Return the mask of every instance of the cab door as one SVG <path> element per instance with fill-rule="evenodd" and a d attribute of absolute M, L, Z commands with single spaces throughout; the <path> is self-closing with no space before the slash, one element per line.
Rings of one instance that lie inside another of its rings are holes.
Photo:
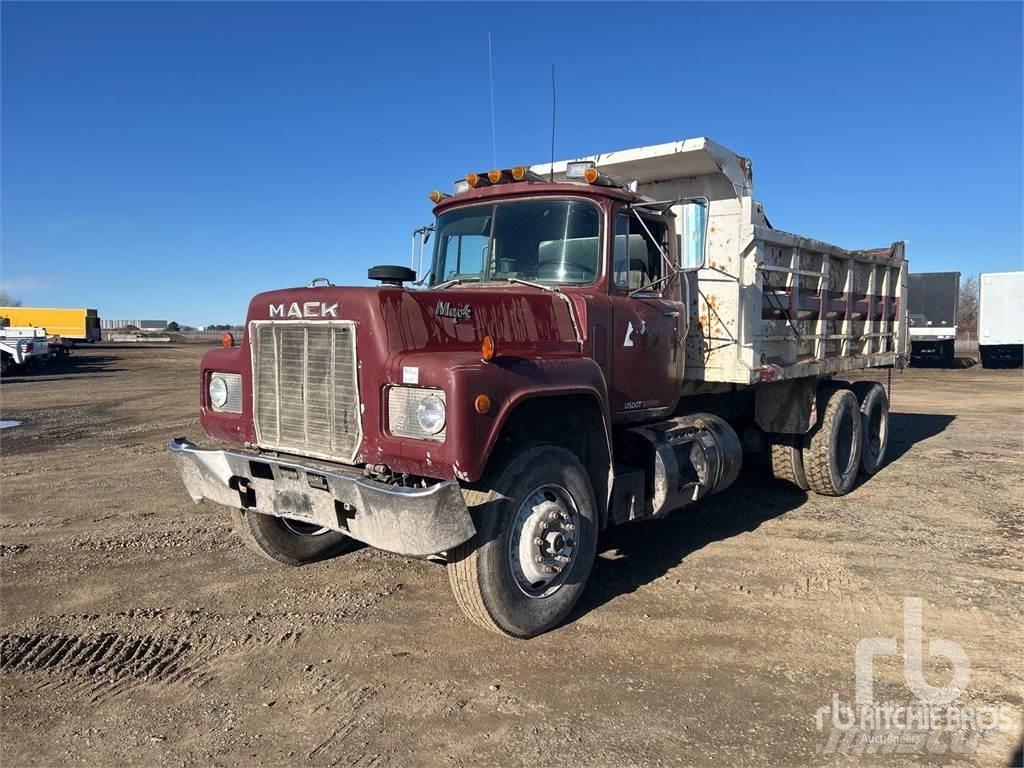
<path fill-rule="evenodd" d="M 612 267 L 609 284 L 609 292 L 612 304 L 611 359 L 612 364 L 610 395 L 612 412 L 622 417 L 649 418 L 676 406 L 683 368 L 683 350 L 681 336 L 683 304 L 680 298 L 680 277 L 659 281 L 665 277 L 669 268 L 659 248 L 675 263 L 675 251 L 670 223 L 666 217 L 621 209 L 615 214 Z"/>

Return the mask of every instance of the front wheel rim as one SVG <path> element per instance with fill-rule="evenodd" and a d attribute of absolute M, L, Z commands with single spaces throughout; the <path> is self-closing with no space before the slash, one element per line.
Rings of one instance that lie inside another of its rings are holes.
<path fill-rule="evenodd" d="M 508 542 L 508 559 L 513 579 L 522 593 L 530 598 L 541 598 L 550 596 L 564 585 L 573 569 L 579 552 L 580 514 L 571 494 L 561 486 L 553 484 L 543 484 L 527 494 L 516 510 Z"/>

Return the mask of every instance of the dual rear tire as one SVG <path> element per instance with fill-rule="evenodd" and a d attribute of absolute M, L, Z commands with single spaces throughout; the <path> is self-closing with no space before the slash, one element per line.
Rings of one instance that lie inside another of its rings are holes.
<path fill-rule="evenodd" d="M 776 435 L 771 446 L 771 467 L 775 478 L 803 490 L 810 490 L 821 495 L 842 496 L 852 490 L 859 474 L 871 476 L 883 465 L 888 441 L 889 406 L 885 391 L 880 384 L 872 382 L 856 382 L 847 388 L 829 384 L 819 389 L 817 406 L 819 417 L 817 427 L 805 435 Z"/>

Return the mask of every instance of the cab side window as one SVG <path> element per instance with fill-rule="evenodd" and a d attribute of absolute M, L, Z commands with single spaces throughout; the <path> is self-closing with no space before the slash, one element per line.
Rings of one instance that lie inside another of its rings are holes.
<path fill-rule="evenodd" d="M 615 223 L 613 261 L 614 282 L 617 287 L 631 291 L 648 285 L 664 276 L 664 263 L 658 245 L 668 253 L 666 241 L 666 225 L 657 218 L 643 217 L 643 225 L 634 214 L 619 213 Z M 656 285 L 652 290 L 656 292 L 660 289 Z M 651 236 L 658 242 L 652 241 Z"/>

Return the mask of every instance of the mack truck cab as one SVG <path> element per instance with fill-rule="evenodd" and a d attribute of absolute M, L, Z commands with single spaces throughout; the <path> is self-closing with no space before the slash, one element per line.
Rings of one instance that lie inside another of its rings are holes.
<path fill-rule="evenodd" d="M 753 371 L 746 382 L 706 381 L 715 328 L 707 310 L 725 314 L 697 273 L 725 282 L 726 264 L 708 265 L 708 245 L 722 236 L 721 196 L 711 181 L 661 197 L 640 191 L 638 181 L 609 176 L 600 156 L 541 169 L 522 166 L 466 175 L 451 193 L 431 192 L 435 218 L 427 267 L 381 266 L 368 270 L 373 287 L 341 287 L 319 278 L 308 285 L 258 294 L 250 303 L 242 339 L 203 356 L 200 374 L 201 426 L 231 448 L 205 448 L 178 437 L 170 445 L 190 496 L 229 507 L 242 538 L 257 554 L 294 567 L 341 554 L 355 541 L 399 554 L 445 562 L 456 601 L 474 623 L 513 637 L 530 638 L 562 623 L 583 592 L 594 561 L 599 533 L 610 525 L 662 516 L 732 484 L 744 458 L 737 430 L 756 421 L 755 384 L 779 379 L 773 397 L 794 400 L 785 437 L 783 477 L 823 493 L 846 493 L 862 464 L 862 418 L 857 397 L 827 427 L 829 446 L 838 459 L 821 471 L 804 473 L 801 450 L 822 452 L 807 436 L 834 415 L 816 388 L 829 366 L 789 377 L 775 358 Z M 742 163 L 714 168 L 727 182 Z M 705 159 L 717 145 L 704 143 L 698 152 Z M 688 348 L 700 358 L 688 366 Z"/>

